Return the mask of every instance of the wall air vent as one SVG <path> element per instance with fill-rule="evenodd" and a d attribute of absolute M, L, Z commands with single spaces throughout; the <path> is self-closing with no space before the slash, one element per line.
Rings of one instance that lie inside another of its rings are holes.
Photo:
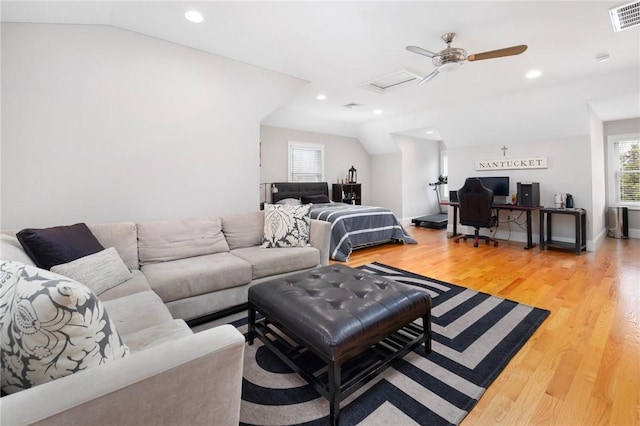
<path fill-rule="evenodd" d="M 610 15 L 614 29 L 617 32 L 631 28 L 640 25 L 640 0 L 615 7 L 609 10 Z"/>
<path fill-rule="evenodd" d="M 410 83 L 415 83 L 424 77 L 409 70 L 403 69 L 393 73 L 380 77 L 365 83 L 360 87 L 379 93 L 383 94 L 402 87 Z"/>
<path fill-rule="evenodd" d="M 352 103 L 347 103 L 349 104 L 342 105 L 346 108 L 352 109 L 357 108 L 362 106 L 362 104 Z"/>

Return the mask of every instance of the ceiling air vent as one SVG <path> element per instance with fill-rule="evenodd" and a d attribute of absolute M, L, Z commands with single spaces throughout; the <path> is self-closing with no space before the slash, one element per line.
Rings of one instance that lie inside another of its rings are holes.
<path fill-rule="evenodd" d="M 610 16 L 614 27 L 614 31 L 618 32 L 627 29 L 640 25 L 640 0 L 615 7 L 609 10 Z"/>
<path fill-rule="evenodd" d="M 404 86 L 409 83 L 415 83 L 424 77 L 405 69 L 403 69 L 393 73 L 380 77 L 365 83 L 360 87 L 379 93 L 386 93 Z"/>

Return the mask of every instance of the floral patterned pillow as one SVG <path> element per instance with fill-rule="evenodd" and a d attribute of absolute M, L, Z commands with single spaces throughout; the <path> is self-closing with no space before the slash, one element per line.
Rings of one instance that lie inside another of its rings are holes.
<path fill-rule="evenodd" d="M 0 261 L 0 316 L 1 384 L 3 393 L 12 393 L 124 357 L 129 353 L 128 347 L 123 343 L 102 303 L 93 292 L 84 285 L 55 273 L 17 262 Z"/>
<path fill-rule="evenodd" d="M 311 204 L 296 206 L 286 205 L 266 204 L 264 212 L 264 235 L 262 247 L 264 248 L 309 246 L 309 241 L 310 214 Z"/>

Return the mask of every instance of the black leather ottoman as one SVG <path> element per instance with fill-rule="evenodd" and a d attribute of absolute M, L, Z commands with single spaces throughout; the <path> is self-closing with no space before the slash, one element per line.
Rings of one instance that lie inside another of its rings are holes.
<path fill-rule="evenodd" d="M 331 424 L 337 424 L 339 417 L 339 402 L 384 370 L 394 360 L 403 356 L 424 342 L 427 354 L 431 351 L 431 335 L 430 318 L 431 300 L 428 294 L 415 287 L 341 265 L 332 265 L 255 285 L 248 290 L 249 322 L 248 343 L 252 345 L 255 335 L 280 358 L 310 383 L 322 395 L 329 400 Z M 307 359 L 309 351 L 322 361 L 327 368 L 309 367 L 300 360 Z M 422 317 L 423 327 L 412 323 Z M 261 313 L 263 318 L 256 322 L 256 312 Z M 289 339 L 283 338 L 283 332 Z"/>

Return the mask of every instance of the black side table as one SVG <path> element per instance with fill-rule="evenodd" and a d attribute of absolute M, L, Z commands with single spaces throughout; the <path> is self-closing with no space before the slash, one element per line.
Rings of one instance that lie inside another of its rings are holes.
<path fill-rule="evenodd" d="M 567 208 L 563 209 L 551 208 L 544 208 L 540 210 L 540 249 L 543 250 L 547 247 L 571 251 L 575 251 L 575 255 L 580 255 L 581 251 L 586 249 L 586 210 L 579 208 Z M 575 219 L 575 243 L 557 241 L 552 239 L 552 215 L 555 214 L 573 215 Z M 546 241 L 545 238 L 545 217 L 546 219 Z"/>

